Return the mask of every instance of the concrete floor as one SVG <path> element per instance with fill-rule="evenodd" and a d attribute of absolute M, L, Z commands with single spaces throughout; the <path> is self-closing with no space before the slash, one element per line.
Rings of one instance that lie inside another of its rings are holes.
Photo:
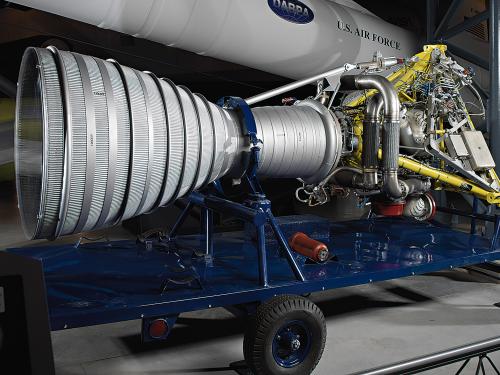
<path fill-rule="evenodd" d="M 493 304 L 500 302 L 500 285 L 489 279 L 470 274 L 462 270 L 452 271 L 336 290 L 311 296 L 322 308 L 327 320 L 328 336 L 324 355 L 314 374 L 320 375 L 345 374 L 441 350 L 490 337 L 500 335 L 500 309 Z M 53 333 L 53 344 L 58 375 L 163 374 L 236 374 L 227 366 L 233 362 L 242 360 L 242 338 L 245 322 L 220 309 L 213 309 L 195 313 L 183 314 L 167 342 L 141 346 L 139 337 L 140 321 L 135 321 L 57 332 Z M 457 364 L 430 371 L 426 374 L 454 374 L 461 364 Z M 473 374 L 475 369 L 471 364 L 463 374 Z M 490 356 L 500 363 L 500 353 Z M 491 369 L 487 367 L 487 374 L 493 374 Z"/>

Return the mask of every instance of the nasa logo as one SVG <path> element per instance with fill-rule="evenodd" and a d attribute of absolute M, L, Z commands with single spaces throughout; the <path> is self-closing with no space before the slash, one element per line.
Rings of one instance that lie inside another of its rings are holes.
<path fill-rule="evenodd" d="M 311 8 L 310 8 L 299 0 L 268 0 L 268 4 L 272 11 L 280 17 L 290 22 L 304 24 L 311 22 L 314 18 L 314 14 Z"/>

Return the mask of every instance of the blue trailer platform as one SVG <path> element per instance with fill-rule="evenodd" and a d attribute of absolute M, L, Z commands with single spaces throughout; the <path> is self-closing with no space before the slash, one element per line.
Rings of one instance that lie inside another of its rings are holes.
<path fill-rule="evenodd" d="M 252 231 L 217 233 L 213 235 L 214 256 L 192 256 L 203 250 L 205 238 L 201 235 L 178 236 L 173 245 L 147 249 L 133 241 L 90 243 L 76 247 L 72 245 L 14 249 L 9 252 L 40 260 L 43 266 L 49 309 L 51 329 L 56 330 L 128 320 L 175 316 L 183 312 L 222 306 L 247 305 L 264 301 L 276 295 L 289 294 L 296 295 L 425 273 L 500 259 L 500 248 L 487 238 L 457 231 L 434 224 L 417 222 L 401 218 L 379 218 L 337 223 L 332 223 L 320 218 L 299 216 L 279 219 L 280 227 L 286 236 L 298 228 L 326 243 L 335 256 L 324 263 L 313 263 L 298 254 L 293 254 L 305 280 L 297 280 L 286 259 L 281 253 L 278 244 L 272 237 L 266 236 L 267 252 L 268 286 L 259 285 L 258 251 Z"/>

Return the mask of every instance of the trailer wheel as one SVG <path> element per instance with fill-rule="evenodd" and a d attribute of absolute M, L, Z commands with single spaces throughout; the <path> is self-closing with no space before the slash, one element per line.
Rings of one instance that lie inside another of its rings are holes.
<path fill-rule="evenodd" d="M 304 297 L 288 295 L 275 297 L 259 306 L 255 316 L 249 325 L 244 338 L 244 354 L 247 365 L 257 375 L 299 375 L 310 374 L 319 362 L 325 346 L 326 334 L 325 318 L 318 306 Z"/>

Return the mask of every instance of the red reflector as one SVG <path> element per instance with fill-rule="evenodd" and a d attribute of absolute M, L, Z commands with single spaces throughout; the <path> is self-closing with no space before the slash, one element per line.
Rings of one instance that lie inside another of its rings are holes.
<path fill-rule="evenodd" d="M 149 326 L 149 335 L 153 338 L 157 339 L 163 337 L 167 334 L 168 330 L 168 325 L 165 319 L 155 319 Z"/>

